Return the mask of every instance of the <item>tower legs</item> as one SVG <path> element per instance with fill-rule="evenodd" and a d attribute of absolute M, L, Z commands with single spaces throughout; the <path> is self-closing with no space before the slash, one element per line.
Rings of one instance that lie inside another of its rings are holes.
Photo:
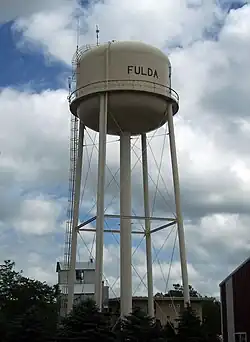
<path fill-rule="evenodd" d="M 142 134 L 141 137 L 142 157 L 143 179 L 144 204 L 145 224 L 146 246 L 146 253 L 147 275 L 147 279 L 148 301 L 148 315 L 154 318 L 154 307 L 153 286 L 153 272 L 152 257 L 151 234 L 151 226 L 149 217 L 150 217 L 149 197 L 148 180 L 148 168 L 147 147 L 146 134 Z"/>
<path fill-rule="evenodd" d="M 132 247 L 131 234 L 131 168 L 131 137 L 129 133 L 123 133 L 120 137 L 120 279 L 121 313 L 122 318 L 132 312 L 132 256 L 131 251 Z"/>
<path fill-rule="evenodd" d="M 97 196 L 97 207 L 96 230 L 96 247 L 95 270 L 95 300 L 98 307 L 101 312 L 102 308 L 102 297 L 103 287 L 102 283 L 103 269 L 103 255 L 104 233 L 104 219 L 105 221 L 104 212 L 104 202 L 105 180 L 106 151 L 107 120 L 107 105 L 108 97 L 107 93 L 105 93 L 100 95 L 100 105 L 99 128 L 99 142 L 98 165 L 98 173 Z"/>
<path fill-rule="evenodd" d="M 186 254 L 185 240 L 183 222 L 182 214 L 181 210 L 180 191 L 179 177 L 178 168 L 176 148 L 175 137 L 174 129 L 173 118 L 172 104 L 169 104 L 168 111 L 168 122 L 169 134 L 170 148 L 171 160 L 173 179 L 174 190 L 176 211 L 177 223 L 178 234 L 179 242 L 180 260 L 183 286 L 184 294 L 184 302 L 186 306 L 190 304 L 188 277 L 187 267 Z"/>
<path fill-rule="evenodd" d="M 123 317 L 132 312 L 132 262 L 131 213 L 131 138 L 130 133 L 123 133 L 120 137 L 120 270 L 121 316 Z M 104 213 L 105 209 L 104 204 L 105 176 L 106 152 L 107 116 L 108 94 L 100 94 L 99 140 L 98 173 L 97 196 L 96 240 L 95 273 L 95 301 L 100 310 L 102 310 L 103 298 L 102 299 L 103 289 L 102 279 L 103 271 L 104 222 L 105 218 Z M 168 110 L 168 122 L 171 159 L 174 189 L 177 224 L 178 233 L 182 279 L 183 283 L 185 305 L 190 304 L 187 266 L 185 240 L 182 214 L 181 208 L 179 178 L 173 119 L 172 105 L 170 104 Z M 84 125 L 80 122 L 78 155 L 76 169 L 76 174 L 72 234 L 69 277 L 68 278 L 68 295 L 67 312 L 71 312 L 74 296 L 75 270 L 76 262 L 77 230 L 79 211 L 80 193 L 82 166 L 83 145 L 84 131 Z M 146 241 L 147 273 L 148 295 L 148 314 L 153 317 L 154 313 L 153 280 L 152 263 L 151 235 L 150 228 L 150 215 L 148 185 L 148 168 L 147 153 L 146 134 L 141 134 L 143 174 L 144 206 Z"/>

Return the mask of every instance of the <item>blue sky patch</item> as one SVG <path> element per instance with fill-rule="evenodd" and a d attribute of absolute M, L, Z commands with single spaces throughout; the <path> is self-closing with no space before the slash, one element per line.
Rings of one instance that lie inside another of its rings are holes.
<path fill-rule="evenodd" d="M 7 87 L 15 87 L 19 88 L 23 85 L 27 85 L 34 90 L 38 92 L 47 89 L 55 90 L 64 86 L 63 79 L 67 80 L 67 78 L 70 74 L 70 67 L 63 63 L 55 61 L 51 62 L 46 59 L 43 54 L 38 51 L 22 51 L 17 48 L 17 42 L 19 38 L 19 34 L 14 33 L 12 29 L 13 22 L 9 22 L 0 26 L 0 39 L 2 47 L 0 57 L 1 69 L 0 88 Z"/>
<path fill-rule="evenodd" d="M 235 10 L 240 8 L 247 4 L 247 1 L 241 0 L 232 1 L 230 0 L 219 0 L 218 3 L 220 7 L 228 12 L 231 10 Z"/>

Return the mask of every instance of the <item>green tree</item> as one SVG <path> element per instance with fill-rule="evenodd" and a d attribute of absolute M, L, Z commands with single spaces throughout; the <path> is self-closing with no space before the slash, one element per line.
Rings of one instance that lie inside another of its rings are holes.
<path fill-rule="evenodd" d="M 185 310 L 184 309 L 178 320 L 178 324 L 176 340 L 182 342 L 205 342 L 206 340 L 200 320 L 196 314 L 189 305 Z"/>
<path fill-rule="evenodd" d="M 56 330 L 57 314 L 57 296 L 58 292 L 57 287 L 52 287 L 44 283 L 24 277 L 22 273 L 15 271 L 15 263 L 8 260 L 2 265 L 0 265 L 0 323 L 1 341 L 4 342 L 21 341 L 33 340 L 33 342 L 38 342 L 43 341 L 49 337 L 54 335 Z"/>
<path fill-rule="evenodd" d="M 62 320 L 61 325 L 58 331 L 57 342 L 70 341 L 90 341 L 111 342 L 116 340 L 115 334 L 111 330 L 110 320 L 110 316 L 107 314 L 99 312 L 98 308 L 92 300 L 89 299 L 81 302 L 73 308 L 72 312 Z"/>
<path fill-rule="evenodd" d="M 168 342 L 174 342 L 176 339 L 176 332 L 174 326 L 169 322 L 164 326 L 163 331 L 164 336 Z"/>
<path fill-rule="evenodd" d="M 203 330 L 210 342 L 217 341 L 218 337 L 217 336 L 221 334 L 221 310 L 219 301 L 212 297 L 203 296 L 196 290 L 189 284 L 189 292 L 191 298 L 202 298 L 201 306 L 202 304 L 202 324 Z M 179 284 L 174 284 L 173 289 L 169 290 L 166 294 L 158 293 L 155 297 L 159 296 L 183 297 L 183 287 Z"/>
<path fill-rule="evenodd" d="M 131 314 L 124 318 L 121 322 L 121 331 L 118 336 L 119 340 L 126 342 L 128 341 L 133 342 L 151 342 L 164 341 L 164 334 L 160 322 L 155 320 L 142 311 L 136 307 Z"/>
<path fill-rule="evenodd" d="M 164 296 L 179 297 L 183 297 L 184 293 L 183 286 L 179 284 L 173 284 L 173 289 L 169 290 Z M 202 297 L 200 293 L 191 286 L 193 285 L 189 285 L 189 291 L 190 297 L 195 298 L 200 298 Z"/>
<path fill-rule="evenodd" d="M 220 302 L 214 298 L 207 298 L 208 300 L 203 301 L 202 310 L 202 324 L 203 328 L 208 340 L 211 342 L 215 341 L 219 341 L 218 337 L 221 333 L 221 313 Z"/>

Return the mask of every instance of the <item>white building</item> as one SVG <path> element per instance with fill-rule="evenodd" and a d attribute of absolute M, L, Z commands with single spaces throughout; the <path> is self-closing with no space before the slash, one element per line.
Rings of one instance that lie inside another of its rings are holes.
<path fill-rule="evenodd" d="M 79 301 L 89 298 L 94 298 L 95 290 L 95 264 L 91 258 L 89 262 L 76 262 L 75 276 L 74 289 L 74 302 L 75 304 Z M 57 274 L 58 272 L 58 281 L 59 289 L 62 295 L 61 299 L 62 301 L 60 306 L 61 308 L 60 313 L 63 317 L 66 313 L 67 305 L 66 296 L 67 292 L 68 270 L 62 262 L 57 262 L 56 269 Z M 109 287 L 103 285 L 103 307 L 106 308 L 108 307 L 109 295 Z"/>

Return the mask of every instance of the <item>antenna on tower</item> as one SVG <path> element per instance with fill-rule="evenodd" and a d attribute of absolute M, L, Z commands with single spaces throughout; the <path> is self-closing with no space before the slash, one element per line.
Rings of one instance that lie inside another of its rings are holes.
<path fill-rule="evenodd" d="M 76 47 L 75 58 L 75 62 L 78 63 L 79 55 L 79 51 L 80 39 L 81 31 L 80 18 L 82 15 L 81 11 L 78 8 L 75 13 L 76 25 Z"/>
<path fill-rule="evenodd" d="M 97 47 L 99 44 L 99 33 L 100 31 L 98 25 L 96 25 L 96 41 Z"/>
<path fill-rule="evenodd" d="M 77 52 L 79 48 L 80 32 L 80 16 L 78 13 L 77 18 L 77 30 L 76 45 L 76 50 Z"/>

